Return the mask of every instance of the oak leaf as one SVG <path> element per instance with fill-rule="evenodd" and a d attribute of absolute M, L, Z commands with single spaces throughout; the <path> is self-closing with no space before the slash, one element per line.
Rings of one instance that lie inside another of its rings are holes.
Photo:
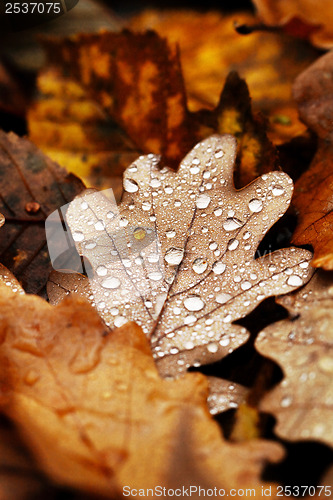
<path fill-rule="evenodd" d="M 52 278 L 48 286 L 49 296 L 52 302 L 58 302 L 70 291 L 89 296 L 107 325 L 113 328 L 129 321 L 136 321 L 148 336 L 161 373 L 165 376 L 179 374 L 189 367 L 212 362 L 222 358 L 244 343 L 249 335 L 245 328 L 235 325 L 234 321 L 245 316 L 267 297 L 286 293 L 306 282 L 311 273 L 308 264 L 312 254 L 305 250 L 293 248 L 281 250 L 254 260 L 259 242 L 276 220 L 283 215 L 289 205 L 293 187 L 291 179 L 283 172 L 273 172 L 264 175 L 238 192 L 233 185 L 233 171 L 236 152 L 236 141 L 231 135 L 211 137 L 198 144 L 183 160 L 177 173 L 165 167 L 160 170 L 158 157 L 151 155 L 139 157 L 124 173 L 124 196 L 118 212 L 110 201 L 100 193 L 89 191 L 73 201 L 67 210 L 67 222 L 78 250 L 90 263 L 89 278 L 67 274 Z"/>
<path fill-rule="evenodd" d="M 332 101 L 333 53 L 329 52 L 318 60 L 298 77 L 293 88 L 295 98 L 298 104 L 301 118 L 318 136 L 318 149 L 309 169 L 300 177 L 296 184 L 293 203 L 298 215 L 298 223 L 293 238 L 293 242 L 300 245 L 311 244 L 314 248 L 314 257 L 312 265 L 316 267 L 321 267 L 327 270 L 333 270 L 333 242 L 332 238 L 333 224 L 333 179 L 332 168 L 333 164 Z"/>
<path fill-rule="evenodd" d="M 288 309 L 291 318 L 269 326 L 260 333 L 256 341 L 256 348 L 262 354 L 271 358 L 279 363 L 284 373 L 284 378 L 280 384 L 264 397 L 261 406 L 262 410 L 272 413 L 277 419 L 276 431 L 281 438 L 292 440 L 318 440 L 330 445 L 333 444 L 332 416 L 333 390 L 332 378 L 333 368 L 332 352 L 333 346 L 333 322 L 332 303 L 333 282 L 330 275 L 321 274 L 317 272 L 306 286 L 297 292 L 278 299 L 279 303 Z"/>
<path fill-rule="evenodd" d="M 278 461 L 281 457 L 281 446 L 258 439 L 246 444 L 229 444 L 222 438 L 218 426 L 209 415 L 207 408 L 208 383 L 202 374 L 187 374 L 178 380 L 163 380 L 158 375 L 147 340 L 139 327 L 132 322 L 111 332 L 106 329 L 98 315 L 85 300 L 75 297 L 68 298 L 55 308 L 37 296 L 15 294 L 0 282 L 0 310 L 1 408 L 15 423 L 46 472 L 56 481 L 94 493 L 104 494 L 108 498 L 114 498 L 126 485 L 132 488 L 147 488 L 162 484 L 167 477 L 179 439 L 178 429 L 186 414 L 191 425 L 186 427 L 193 445 L 192 459 L 208 477 L 214 477 L 217 483 L 227 489 L 240 485 L 259 488 L 259 473 L 266 460 Z"/>
<path fill-rule="evenodd" d="M 46 242 L 44 224 L 46 217 L 60 206 L 72 200 L 74 196 L 84 189 L 83 183 L 76 177 L 68 173 L 48 158 L 29 141 L 21 138 L 12 133 L 8 134 L 0 131 L 0 166 L 1 170 L 0 185 L 0 211 L 7 221 L 0 231 L 0 257 L 2 264 L 12 271 L 22 284 L 26 291 L 37 293 L 41 291 L 45 285 L 51 268 Z"/>
<path fill-rule="evenodd" d="M 333 6 L 331 0 L 322 0 L 319 4 L 314 0 L 284 0 L 277 2 L 273 0 L 252 0 L 257 9 L 259 15 L 268 26 L 283 26 L 288 33 L 303 37 L 309 38 L 312 43 L 318 47 L 327 49 L 333 47 L 333 31 L 332 27 L 333 21 Z"/>

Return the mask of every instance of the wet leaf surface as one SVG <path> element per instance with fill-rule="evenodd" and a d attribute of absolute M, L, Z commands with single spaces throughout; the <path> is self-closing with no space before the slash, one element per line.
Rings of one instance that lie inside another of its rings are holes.
<path fill-rule="evenodd" d="M 266 460 L 278 461 L 282 455 L 280 445 L 262 440 L 254 440 L 246 444 L 229 444 L 222 438 L 218 426 L 210 417 L 206 405 L 209 385 L 202 374 L 189 374 L 177 380 L 162 380 L 158 374 L 147 340 L 138 326 L 130 323 L 109 333 L 96 312 L 82 299 L 71 297 L 55 308 L 38 297 L 15 294 L 4 285 L 0 285 L 1 344 L 0 348 L 1 362 L 2 409 L 17 425 L 45 471 L 58 482 L 113 498 L 125 484 L 133 488 L 146 488 L 163 484 L 179 444 L 178 424 L 183 421 L 184 412 L 190 415 L 191 426 L 187 427 L 193 447 L 192 460 L 227 489 L 240 483 L 259 489 L 258 475 Z"/>
<path fill-rule="evenodd" d="M 45 285 L 51 268 L 46 243 L 44 224 L 45 218 L 58 207 L 72 200 L 74 196 L 84 189 L 83 183 L 76 177 L 68 173 L 46 157 L 28 140 L 19 138 L 14 133 L 6 134 L 0 131 L 0 154 L 1 174 L 0 181 L 0 211 L 5 216 L 6 222 L 0 231 L 0 260 L 16 277 L 20 282 L 25 290 L 32 293 L 39 293 Z"/>
<path fill-rule="evenodd" d="M 278 362 L 284 373 L 284 378 L 278 386 L 265 396 L 261 406 L 262 410 L 273 414 L 277 419 L 276 433 L 285 439 L 292 440 L 318 440 L 330 445 L 333 443 L 332 422 L 333 389 L 332 378 L 333 369 L 332 354 L 333 343 L 332 330 L 333 317 L 332 312 L 333 283 L 331 274 L 325 274 L 317 272 L 303 289 L 293 294 L 278 299 L 279 303 L 288 309 L 291 318 L 271 325 L 261 332 L 256 341 L 256 347 L 260 353 Z"/>
<path fill-rule="evenodd" d="M 307 267 L 312 254 L 305 250 L 290 248 L 254 259 L 258 244 L 263 236 L 288 207 L 293 189 L 291 179 L 282 172 L 267 173 L 242 190 L 236 191 L 232 180 L 236 149 L 235 139 L 229 135 L 211 137 L 199 144 L 183 159 L 177 174 L 166 168 L 159 169 L 157 156 L 151 155 L 141 157 L 125 171 L 124 178 L 125 194 L 118 212 L 115 205 L 100 193 L 90 191 L 75 200 L 68 208 L 67 221 L 79 253 L 88 259 L 93 269 L 88 273 L 90 290 L 88 296 L 108 326 L 115 328 L 129 321 L 136 321 L 149 338 L 161 372 L 164 376 L 179 374 L 189 367 L 212 362 L 222 358 L 244 343 L 248 337 L 246 329 L 232 323 L 245 316 L 268 296 L 287 293 L 306 282 L 312 271 Z M 58 303 L 69 290 L 86 294 L 88 278 L 75 281 L 74 277 L 56 280 L 52 280 L 47 289 L 52 302 Z"/>

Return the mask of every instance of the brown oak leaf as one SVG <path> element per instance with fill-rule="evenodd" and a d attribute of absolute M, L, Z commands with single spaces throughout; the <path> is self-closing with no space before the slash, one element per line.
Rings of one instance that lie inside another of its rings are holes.
<path fill-rule="evenodd" d="M 207 408 L 208 382 L 202 374 L 187 374 L 178 380 L 162 380 L 158 374 L 147 340 L 139 327 L 132 322 L 111 332 L 106 329 L 98 315 L 85 300 L 75 297 L 68 298 L 55 308 L 37 296 L 14 293 L 0 283 L 0 310 L 1 408 L 16 424 L 45 471 L 58 482 L 113 498 L 120 493 L 125 485 L 131 488 L 152 488 L 166 480 L 179 440 L 178 427 L 187 414 L 190 426 L 186 425 L 193 448 L 192 459 L 207 477 L 214 477 L 217 485 L 229 489 L 239 485 L 260 488 L 259 473 L 266 460 L 275 461 L 281 459 L 281 446 L 271 442 L 256 439 L 246 444 L 228 444 L 222 437 L 218 426 L 209 415 Z"/>
<path fill-rule="evenodd" d="M 311 273 L 308 264 L 312 254 L 305 250 L 293 248 L 281 250 L 254 260 L 259 242 L 275 221 L 283 215 L 289 205 L 293 188 L 291 179 L 283 172 L 270 172 L 237 192 L 233 185 L 233 171 L 236 152 L 236 139 L 229 135 L 215 135 L 198 144 L 183 160 L 177 173 L 165 167 L 160 170 L 158 157 L 151 155 L 139 157 L 124 173 L 125 193 L 119 210 L 103 194 L 89 190 L 70 204 L 67 213 L 67 221 L 78 250 L 90 263 L 89 278 L 66 274 L 52 277 L 47 289 L 52 302 L 58 302 L 70 291 L 78 292 L 89 297 L 106 323 L 112 328 L 130 321 L 136 321 L 148 336 L 161 373 L 165 376 L 179 374 L 189 367 L 212 362 L 222 358 L 244 343 L 249 335 L 245 328 L 234 324 L 234 321 L 245 316 L 267 297 L 287 293 L 306 282 Z"/>
<path fill-rule="evenodd" d="M 272 0 L 252 0 L 257 9 L 259 15 L 268 26 L 283 26 L 288 33 L 305 38 L 309 38 L 312 43 L 317 46 L 323 48 L 331 48 L 333 45 L 333 31 L 332 27 L 333 21 L 333 6 L 331 0 L 321 0 L 319 3 L 314 0 L 279 0 L 279 2 Z"/>
<path fill-rule="evenodd" d="M 301 118 L 311 129 L 315 131 L 319 138 L 318 150 L 308 170 L 300 177 L 295 186 L 295 192 L 293 200 L 293 204 L 297 212 L 299 221 L 293 236 L 293 242 L 300 245 L 311 244 L 314 248 L 313 266 L 333 270 L 333 241 L 332 237 L 333 227 L 333 175 L 332 171 L 333 161 L 333 139 L 332 128 L 333 114 L 332 110 L 333 74 L 333 52 L 329 52 L 318 60 L 298 77 L 293 88 L 295 98 L 298 104 Z"/>
<path fill-rule="evenodd" d="M 281 437 L 291 440 L 319 440 L 329 445 L 333 444 L 332 412 L 333 402 L 333 385 L 332 381 L 333 367 L 332 351 L 333 347 L 333 299 L 333 282 L 330 274 L 321 274 L 317 272 L 303 289 L 295 293 L 278 299 L 279 303 L 288 309 L 292 320 L 284 320 L 269 326 L 260 333 L 256 341 L 256 347 L 260 353 L 271 358 L 279 363 L 284 372 L 284 378 L 280 384 L 264 397 L 261 406 L 262 410 L 272 413 L 277 419 L 276 431 Z"/>
<path fill-rule="evenodd" d="M 68 173 L 48 158 L 29 141 L 21 138 L 12 133 L 8 134 L 0 131 L 0 166 L 1 170 L 0 185 L 0 212 L 5 216 L 6 222 L 0 231 L 0 260 L 19 280 L 26 291 L 34 293 L 40 292 L 45 285 L 51 268 L 46 242 L 44 223 L 47 216 L 60 206 L 71 201 L 73 197 L 84 189 L 83 183 L 76 177 Z"/>

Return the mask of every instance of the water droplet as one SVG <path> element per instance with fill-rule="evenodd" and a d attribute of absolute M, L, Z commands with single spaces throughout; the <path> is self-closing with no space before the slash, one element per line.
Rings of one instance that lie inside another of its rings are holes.
<path fill-rule="evenodd" d="M 29 369 L 24 378 L 25 383 L 28 385 L 32 386 L 37 382 L 40 377 L 40 374 L 35 370 L 33 369 Z"/>
<path fill-rule="evenodd" d="M 125 317 L 121 316 L 118 316 L 115 320 L 114 322 L 115 326 L 119 328 L 120 327 L 127 323 L 128 321 Z"/>
<path fill-rule="evenodd" d="M 149 211 L 151 208 L 151 203 L 147 202 L 143 202 L 142 205 L 142 210 L 145 211 Z"/>
<path fill-rule="evenodd" d="M 233 251 L 231 250 L 235 250 L 238 247 L 239 243 L 240 242 L 236 239 L 233 239 L 229 241 L 228 246 L 228 250 Z"/>
<path fill-rule="evenodd" d="M 88 207 L 88 203 L 85 201 L 84 200 L 81 204 L 81 208 L 84 210 L 86 210 Z"/>
<path fill-rule="evenodd" d="M 263 203 L 262 200 L 258 199 L 252 199 L 249 203 L 249 208 L 252 212 L 257 213 L 261 211 L 263 207 Z"/>
<path fill-rule="evenodd" d="M 208 261 L 207 263 L 206 259 L 201 258 L 198 258 L 196 259 L 195 259 L 192 265 L 193 270 L 198 274 L 201 274 L 206 271 L 206 270 L 208 266 Z"/>
<path fill-rule="evenodd" d="M 203 309 L 205 305 L 204 301 L 202 300 L 200 296 L 196 295 L 191 295 L 184 300 L 184 305 L 187 310 L 192 311 L 199 311 Z"/>
<path fill-rule="evenodd" d="M 281 403 L 280 403 L 283 408 L 286 408 L 290 406 L 292 402 L 292 398 L 289 396 L 285 396 L 281 399 Z"/>
<path fill-rule="evenodd" d="M 305 269 L 309 267 L 309 262 L 307 261 L 302 262 L 300 264 L 300 268 Z"/>
<path fill-rule="evenodd" d="M 97 231 L 101 231 L 105 229 L 105 225 L 103 221 L 102 220 L 98 220 L 95 224 L 94 226 Z"/>
<path fill-rule="evenodd" d="M 165 188 L 165 192 L 168 194 L 172 194 L 173 192 L 173 188 L 170 186 L 166 186 Z"/>
<path fill-rule="evenodd" d="M 74 231 L 72 237 L 73 235 L 73 240 L 77 242 L 80 242 L 84 240 L 84 234 L 80 231 Z"/>
<path fill-rule="evenodd" d="M 218 159 L 223 157 L 224 155 L 224 151 L 221 149 L 217 149 L 215 152 L 214 156 Z"/>
<path fill-rule="evenodd" d="M 274 196 L 278 196 L 282 195 L 285 191 L 284 187 L 279 185 L 277 185 L 272 188 L 272 193 Z"/>
<path fill-rule="evenodd" d="M 194 343 L 191 341 L 186 341 L 184 344 L 185 349 L 189 350 L 194 348 Z"/>
<path fill-rule="evenodd" d="M 111 211 L 110 210 L 107 214 L 107 218 L 109 219 L 113 219 L 115 217 L 115 213 Z M 134 209 L 134 206 L 133 207 Z"/>
<path fill-rule="evenodd" d="M 166 232 L 166 236 L 167 238 L 171 238 L 175 237 L 176 233 L 177 232 L 173 230 L 169 230 L 167 231 Z"/>
<path fill-rule="evenodd" d="M 184 318 L 184 322 L 186 325 L 190 325 L 194 324 L 197 320 L 197 318 L 193 315 L 189 315 Z"/>
<path fill-rule="evenodd" d="M 98 276 L 106 276 L 107 274 L 107 268 L 103 265 L 101 265 L 97 267 L 96 272 Z"/>
<path fill-rule="evenodd" d="M 202 195 L 199 195 L 196 201 L 196 205 L 198 209 L 203 209 L 207 208 L 211 200 L 211 199 L 208 195 L 204 194 L 200 194 Z"/>
<path fill-rule="evenodd" d="M 112 307 L 110 311 L 111 315 L 116 316 L 119 314 L 119 310 L 115 307 Z"/>
<path fill-rule="evenodd" d="M 179 265 L 183 259 L 184 255 L 184 249 L 171 247 L 173 248 L 168 249 L 164 257 L 166 262 L 170 265 Z"/>
<path fill-rule="evenodd" d="M 324 372 L 324 373 L 331 374 L 333 373 L 333 358 L 328 356 L 323 356 L 323 357 L 319 359 L 318 363 L 320 370 Z"/>
<path fill-rule="evenodd" d="M 181 205 L 181 201 L 179 200 L 175 200 L 174 205 L 176 207 L 180 207 Z"/>
<path fill-rule="evenodd" d="M 128 225 L 128 219 L 126 217 L 122 217 L 119 222 L 119 226 L 122 227 L 124 227 Z"/>
<path fill-rule="evenodd" d="M 94 249 L 96 247 L 96 243 L 93 241 L 88 241 L 87 243 L 86 241 L 85 248 L 88 250 Z"/>
<path fill-rule="evenodd" d="M 209 249 L 212 250 L 216 250 L 218 246 L 219 245 L 215 242 L 210 242 L 209 245 Z"/>
<path fill-rule="evenodd" d="M 139 241 L 144 239 L 146 235 L 146 232 L 144 228 L 138 227 L 134 229 L 133 234 L 135 239 Z"/>
<path fill-rule="evenodd" d="M 138 191 L 139 188 L 137 183 L 135 180 L 131 179 L 124 179 L 123 186 L 125 191 L 129 193 L 133 193 Z"/>
<path fill-rule="evenodd" d="M 230 300 L 232 297 L 232 295 L 231 294 L 222 292 L 223 293 L 219 293 L 216 297 L 216 302 L 220 303 L 218 304 L 223 304 Z"/>
<path fill-rule="evenodd" d="M 154 188 L 157 188 L 161 186 L 161 181 L 159 179 L 155 178 L 152 178 L 150 182 L 150 186 Z"/>
<path fill-rule="evenodd" d="M 174 314 L 177 315 L 181 314 L 181 309 L 178 307 L 174 307 L 173 310 Z"/>
<path fill-rule="evenodd" d="M 212 269 L 214 273 L 214 274 L 218 275 L 222 274 L 225 270 L 226 269 L 226 265 L 220 261 L 217 261 L 213 264 Z"/>
<path fill-rule="evenodd" d="M 162 279 L 162 275 L 161 272 L 155 271 L 157 272 L 152 272 L 148 274 L 148 278 L 152 280 L 153 281 L 158 281 Z"/>
<path fill-rule="evenodd" d="M 118 278 L 114 277 L 109 277 L 105 279 L 104 279 L 101 284 L 103 288 L 111 289 L 115 289 L 119 287 L 121 282 L 120 281 Z"/>
<path fill-rule="evenodd" d="M 193 167 L 190 167 L 190 170 L 191 174 L 196 175 L 194 174 L 198 174 L 200 170 L 199 167 L 195 166 L 191 166 Z"/>
<path fill-rule="evenodd" d="M 221 346 L 225 347 L 229 345 L 230 343 L 230 339 L 228 338 L 224 338 L 220 340 L 219 343 Z M 230 386 L 229 388 L 231 388 Z"/>
<path fill-rule="evenodd" d="M 247 290 L 251 288 L 252 286 L 252 284 L 248 281 L 243 281 L 245 282 L 241 283 L 241 286 L 242 290 L 246 291 Z"/>
<path fill-rule="evenodd" d="M 227 218 L 225 222 L 224 220 L 223 227 L 226 231 L 232 231 L 242 227 L 243 224 L 239 219 L 235 218 Z"/>
<path fill-rule="evenodd" d="M 216 216 L 221 216 L 222 214 L 222 209 L 218 208 L 214 210 L 215 217 Z"/>
<path fill-rule="evenodd" d="M 297 275 L 291 275 L 288 280 L 287 283 L 288 285 L 297 287 L 303 285 L 303 280 Z"/>
<path fill-rule="evenodd" d="M 215 343 L 212 343 L 208 344 L 207 349 L 210 353 L 216 353 L 218 350 L 218 344 L 214 342 Z"/>

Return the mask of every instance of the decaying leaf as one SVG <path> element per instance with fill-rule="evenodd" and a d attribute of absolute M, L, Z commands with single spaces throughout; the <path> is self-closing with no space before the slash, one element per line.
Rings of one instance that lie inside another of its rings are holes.
<path fill-rule="evenodd" d="M 184 414 L 191 415 L 190 424 L 187 428 L 193 445 L 192 461 L 223 487 L 229 489 L 238 485 L 259 487 L 258 473 L 266 460 L 280 460 L 281 446 L 267 441 L 255 440 L 245 444 L 229 444 L 223 440 L 217 425 L 209 415 L 207 408 L 208 383 L 202 374 L 187 374 L 178 380 L 163 380 L 158 375 L 147 340 L 139 327 L 132 322 L 109 333 L 99 317 L 86 301 L 76 297 L 67 298 L 60 306 L 53 307 L 39 297 L 16 294 L 0 283 L 1 393 L 2 410 L 15 422 L 44 469 L 57 481 L 112 498 L 126 485 L 132 488 L 147 488 L 162 484 L 166 477 L 179 439 L 177 430 Z"/>
<path fill-rule="evenodd" d="M 313 266 L 333 270 L 333 214 L 332 210 L 333 204 L 333 137 L 332 128 L 333 114 L 332 110 L 333 74 L 333 51 L 319 59 L 298 77 L 294 85 L 294 96 L 298 103 L 301 118 L 319 137 L 318 149 L 309 169 L 304 173 L 296 183 L 293 203 L 298 214 L 299 221 L 293 237 L 293 242 L 300 245 L 311 244 L 314 248 L 314 255 Z"/>
<path fill-rule="evenodd" d="M 50 272 L 50 261 L 46 245 L 44 222 L 48 215 L 60 206 L 71 201 L 73 197 L 83 190 L 84 186 L 79 179 L 63 170 L 59 166 L 44 155 L 28 140 L 19 138 L 14 133 L 6 134 L 0 131 L 0 163 L 1 167 L 0 186 L 0 211 L 6 217 L 6 222 L 0 231 L 0 260 L 17 278 L 22 284 L 26 291 L 37 293 L 44 287 Z"/>
<path fill-rule="evenodd" d="M 47 67 L 38 75 L 37 84 L 40 95 L 30 108 L 28 114 L 29 137 L 36 144 L 52 159 L 77 175 L 87 183 L 99 189 L 109 187 L 116 191 L 119 183 L 121 187 L 121 175 L 126 166 L 142 152 L 136 148 L 130 139 L 105 112 L 98 103 L 87 96 L 87 92 L 76 82 L 64 75 L 60 67 Z M 119 175 L 120 183 L 116 182 Z"/>
<path fill-rule="evenodd" d="M 280 0 L 277 2 L 273 0 L 252 0 L 256 7 L 259 15 L 268 26 L 283 26 L 287 32 L 298 36 L 309 38 L 314 45 L 323 48 L 331 48 L 333 45 L 333 6 L 331 0 L 321 0 L 319 4 L 316 0 Z"/>
<path fill-rule="evenodd" d="M 94 303 L 104 321 L 112 328 L 130 321 L 138 323 L 149 338 L 161 372 L 164 376 L 179 374 L 189 367 L 212 362 L 222 358 L 245 342 L 249 336 L 246 329 L 232 323 L 237 319 L 245 316 L 267 297 L 286 293 L 306 282 L 311 273 L 308 264 L 312 253 L 301 249 L 291 248 L 278 251 L 255 260 L 255 252 L 262 237 L 288 207 L 293 187 L 291 179 L 283 172 L 273 172 L 264 175 L 243 189 L 236 192 L 232 181 L 237 142 L 232 135 L 219 136 L 215 135 L 198 144 L 183 160 L 177 173 L 158 166 L 159 158 L 153 155 L 142 156 L 125 171 L 124 178 L 125 193 L 119 210 L 101 193 L 90 191 L 75 199 L 67 210 L 67 220 L 79 253 L 88 259 L 92 268 L 88 273 L 89 278 L 71 276 L 63 280 L 61 275 L 49 282 L 48 291 L 51 302 L 59 302 L 68 291 L 78 292 L 88 296 Z"/>
<path fill-rule="evenodd" d="M 162 36 L 167 37 L 169 43 L 179 43 L 189 108 L 192 112 L 203 107 L 212 109 L 217 105 L 222 85 L 230 71 L 236 71 L 247 81 L 255 110 L 264 112 L 269 119 L 269 134 L 275 145 L 287 141 L 304 131 L 304 127 L 298 118 L 295 104 L 291 98 L 291 86 L 296 76 L 315 60 L 317 52 L 308 45 L 298 40 L 272 33 L 253 33 L 246 38 L 235 31 L 235 21 L 239 24 L 252 24 L 258 22 L 254 16 L 238 12 L 228 16 L 216 11 L 201 12 L 178 10 L 146 10 L 135 16 L 130 24 L 131 29 L 138 30 L 154 29 Z"/>
<path fill-rule="evenodd" d="M 107 112 L 122 128 L 141 151 L 162 154 L 171 163 L 184 155 L 194 144 L 186 104 L 186 97 L 180 65 L 179 54 L 176 47 L 168 45 L 167 41 L 151 31 L 143 34 L 135 34 L 128 31 L 119 33 L 103 32 L 97 35 L 79 35 L 65 39 L 48 40 L 45 44 L 51 63 L 60 64 L 74 76 L 104 108 Z"/>
<path fill-rule="evenodd" d="M 332 413 L 333 397 L 333 385 L 332 381 L 333 367 L 332 351 L 333 347 L 333 282 L 330 274 L 320 274 L 316 273 L 305 287 L 294 294 L 279 298 L 279 303 L 287 308 L 291 316 L 291 320 L 284 320 L 271 325 L 261 332 L 256 341 L 256 346 L 260 353 L 271 358 L 279 363 L 284 372 L 284 380 L 265 397 L 261 406 L 264 411 L 271 412 L 277 419 L 276 432 L 285 439 L 294 440 L 314 439 L 333 445 Z"/>

